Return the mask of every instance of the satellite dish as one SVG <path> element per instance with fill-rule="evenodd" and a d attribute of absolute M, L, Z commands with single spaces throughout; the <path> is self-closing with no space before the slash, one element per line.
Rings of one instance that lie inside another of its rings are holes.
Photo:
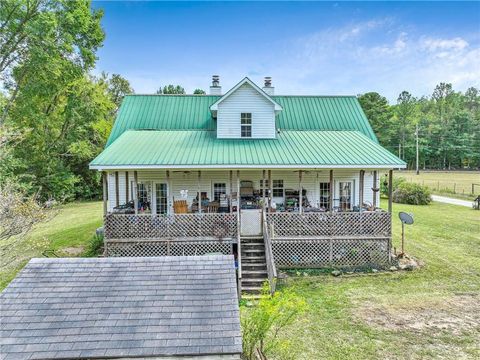
<path fill-rule="evenodd" d="M 399 217 L 403 224 L 407 224 L 409 225 L 414 223 L 413 215 L 405 212 L 400 212 L 399 215 Z"/>
<path fill-rule="evenodd" d="M 399 217 L 402 223 L 402 242 L 401 247 L 402 245 L 402 251 L 400 255 L 399 253 L 399 257 L 403 257 L 405 255 L 404 248 L 405 237 L 404 232 L 404 226 L 405 224 L 410 225 L 414 223 L 413 214 L 411 214 L 404 212 L 399 212 Z"/>

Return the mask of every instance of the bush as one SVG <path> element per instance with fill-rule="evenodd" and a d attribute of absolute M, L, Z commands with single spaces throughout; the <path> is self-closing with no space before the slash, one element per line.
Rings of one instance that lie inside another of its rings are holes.
<path fill-rule="evenodd" d="M 95 234 L 91 239 L 88 244 L 87 248 L 84 253 L 83 255 L 86 257 L 96 257 L 101 254 L 103 246 L 103 242 L 104 238 L 103 235 L 99 235 Z"/>
<path fill-rule="evenodd" d="M 394 190 L 392 198 L 393 202 L 398 203 L 416 205 L 428 205 L 432 200 L 430 191 L 428 187 L 424 186 L 414 183 L 403 182 L 398 185 L 398 187 Z"/>
<path fill-rule="evenodd" d="M 279 333 L 295 321 L 296 317 L 305 312 L 307 307 L 305 300 L 290 290 L 277 291 L 273 296 L 269 295 L 268 287 L 264 287 L 263 295 L 259 302 L 254 308 L 245 310 L 246 315 L 242 316 L 242 334 L 244 358 L 250 360 L 256 359 L 255 352 L 258 350 L 263 356 L 273 349 L 282 353 L 282 359 L 297 358 L 293 353 L 295 349 L 291 347 L 288 340 L 279 341 L 278 337 Z"/>
<path fill-rule="evenodd" d="M 381 196 L 388 197 L 388 180 L 386 177 L 382 179 L 380 179 L 380 188 Z M 395 191 L 402 184 L 406 182 L 406 179 L 402 177 L 394 177 L 393 180 L 393 184 L 392 191 Z"/>

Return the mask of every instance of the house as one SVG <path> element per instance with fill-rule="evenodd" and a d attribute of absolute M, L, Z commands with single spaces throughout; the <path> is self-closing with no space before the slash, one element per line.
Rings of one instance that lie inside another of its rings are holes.
<path fill-rule="evenodd" d="M 197 257 L 105 258 L 52 258 L 32 259 L 0 295 L 1 309 L 1 336 L 0 359 L 139 359 L 230 360 L 239 359 L 242 350 L 236 280 L 232 256 L 217 255 Z"/>
<path fill-rule="evenodd" d="M 106 256 L 194 255 L 216 252 L 235 255 L 243 290 L 256 290 L 266 278 L 272 280 L 278 267 L 358 266 L 386 264 L 390 260 L 391 234 L 391 201 L 387 210 L 378 209 L 381 174 L 388 173 L 387 182 L 391 185 L 393 168 L 405 168 L 405 163 L 380 145 L 355 96 L 294 96 L 275 95 L 270 77 L 261 88 L 247 77 L 223 94 L 218 77 L 214 75 L 209 95 L 129 95 L 125 97 L 104 151 L 90 163 L 90 168 L 103 172 Z"/>

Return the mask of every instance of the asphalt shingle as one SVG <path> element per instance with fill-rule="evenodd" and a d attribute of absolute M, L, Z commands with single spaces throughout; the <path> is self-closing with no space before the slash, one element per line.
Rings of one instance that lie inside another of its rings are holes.
<path fill-rule="evenodd" d="M 1 340 L 0 359 L 30 359 L 89 358 L 115 356 L 147 356 L 241 354 L 241 338 L 234 262 L 232 256 L 216 256 L 136 258 L 94 258 L 32 259 L 0 295 L 1 313 Z"/>

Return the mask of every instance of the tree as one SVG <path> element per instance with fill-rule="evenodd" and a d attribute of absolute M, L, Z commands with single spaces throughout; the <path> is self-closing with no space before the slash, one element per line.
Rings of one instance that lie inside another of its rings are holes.
<path fill-rule="evenodd" d="M 115 105 L 115 109 L 114 113 L 116 114 L 118 110 L 125 95 L 132 94 L 134 93 L 134 91 L 129 82 L 129 81 L 118 74 L 113 74 L 109 79 L 107 74 L 102 74 L 102 77 L 105 77 L 107 84 L 107 88 L 109 96 L 110 94 L 111 99 Z"/>
<path fill-rule="evenodd" d="M 207 93 L 204 90 L 200 89 L 195 89 L 193 93 L 195 95 L 204 95 Z"/>
<path fill-rule="evenodd" d="M 185 90 L 182 86 L 178 85 L 170 85 L 172 84 L 165 86 L 164 85 L 163 90 L 161 86 L 156 92 L 156 94 L 185 94 Z"/>
<path fill-rule="evenodd" d="M 21 146 L 15 147 L 13 151 L 14 161 L 9 174 L 30 190 L 30 194 L 37 194 L 42 199 L 54 198 L 62 200 L 80 196 L 89 196 L 98 193 L 98 182 L 87 169 L 88 161 L 102 148 L 111 125 L 114 105 L 109 96 L 106 85 L 89 76 L 88 72 L 95 65 L 95 53 L 105 36 L 100 26 L 101 12 L 90 10 L 90 1 L 12 0 L 0 13 L 2 26 L 6 28 L 6 37 L 21 46 L 11 47 L 8 40 L 0 44 L 8 53 L 2 53 L 2 60 L 9 65 L 3 69 L 2 77 L 8 79 L 4 82 L 8 101 L 3 110 L 2 117 L 8 126 L 25 133 Z M 34 14 L 28 15 L 17 9 L 27 9 Z"/>
<path fill-rule="evenodd" d="M 36 224 L 47 220 L 53 213 L 40 204 L 37 200 L 36 196 L 28 196 L 25 191 L 14 181 L 5 175 L 4 169 L 5 163 L 11 156 L 13 148 L 19 144 L 23 135 L 9 128 L 4 125 L 0 125 L 0 164 L 3 164 L 0 168 L 0 242 L 16 236 L 18 240 L 27 234 Z M 7 244 L 9 245 L 1 248 L 1 255 L 12 243 Z"/>
<path fill-rule="evenodd" d="M 388 103 L 387 99 L 376 92 L 370 92 L 358 96 L 358 100 L 378 139 L 381 144 L 388 147 L 391 147 L 392 123 L 393 113 L 391 108 Z"/>
<path fill-rule="evenodd" d="M 399 95 L 397 101 L 397 106 L 395 107 L 396 123 L 398 144 L 399 144 L 399 157 L 405 160 L 405 153 L 407 134 L 413 133 L 413 128 L 415 123 L 416 99 L 407 91 L 402 91 Z"/>
<path fill-rule="evenodd" d="M 5 121 L 9 110 L 21 88 L 28 78 L 32 79 L 38 76 L 38 70 L 49 61 L 62 61 L 71 65 L 63 74 L 73 76 L 92 68 L 95 62 L 95 52 L 104 40 L 104 34 L 99 22 L 104 13 L 100 10 L 91 11 L 90 1 L 85 0 L 73 1 L 29 0 L 9 0 L 0 2 L 0 28 L 2 35 L 0 39 L 0 77 L 9 93 L 9 98 L 0 119 L 0 123 Z"/>

